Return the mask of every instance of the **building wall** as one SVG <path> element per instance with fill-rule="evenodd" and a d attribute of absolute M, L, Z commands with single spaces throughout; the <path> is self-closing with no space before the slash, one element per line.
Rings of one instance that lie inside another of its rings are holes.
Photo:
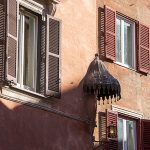
<path fill-rule="evenodd" d="M 150 5 L 146 0 L 141 1 L 139 0 L 93 0 L 78 0 L 74 1 L 66 0 L 61 0 L 57 7 L 56 12 L 54 16 L 62 21 L 61 46 L 61 99 L 50 98 L 47 100 L 40 98 L 29 96 L 25 93 L 20 93 L 14 93 L 8 89 L 3 89 L 3 92 L 14 95 L 19 94 L 18 98 L 27 97 L 25 102 L 15 99 L 1 98 L 0 101 L 0 135 L 0 149 L 5 150 L 49 150 L 91 150 L 92 148 L 91 134 L 89 131 L 89 126 L 85 123 L 81 122 L 79 118 L 84 119 L 94 119 L 95 103 L 95 97 L 86 97 L 82 91 L 82 81 L 90 63 L 93 59 L 95 54 L 100 50 L 98 46 L 99 39 L 98 14 L 98 8 L 107 5 L 120 12 L 134 19 L 139 20 L 145 24 L 150 25 L 150 19 L 149 21 L 150 11 L 149 9 Z M 122 93 L 122 99 L 118 102 L 113 102 L 113 104 L 142 113 L 146 119 L 150 117 L 150 103 L 149 99 L 150 93 L 149 89 L 150 85 L 149 81 L 150 79 L 149 73 L 147 76 L 139 73 L 134 70 L 129 69 L 107 61 L 104 61 L 111 74 L 118 79 L 121 85 Z M 105 101 L 105 105 L 97 105 L 97 111 L 103 111 L 107 108 L 111 108 L 111 103 L 107 104 Z M 46 7 L 48 7 L 44 0 L 41 1 L 37 0 Z M 96 138 L 98 138 L 98 128 L 95 131 Z M 71 119 L 74 115 L 79 119 Z M 60 115 L 60 112 L 64 112 L 65 113 Z M 68 117 L 67 117 L 63 114 L 68 114 Z"/>
<path fill-rule="evenodd" d="M 91 98 L 85 98 L 82 92 L 82 80 L 87 70 L 89 64 L 97 51 L 96 40 L 96 1 L 90 0 L 78 0 L 74 1 L 66 0 L 62 0 L 57 6 L 56 12 L 54 16 L 62 21 L 61 46 L 61 99 L 50 98 L 46 100 L 41 98 L 28 95 L 27 93 L 14 91 L 6 87 L 2 89 L 2 94 L 10 95 L 10 97 L 16 97 L 16 99 L 4 97 L 0 99 L 0 134 L 1 132 L 0 141 L 0 149 L 3 150 L 91 150 L 92 148 L 91 133 L 89 132 L 89 128 L 87 124 L 79 119 L 70 119 L 73 118 L 81 118 L 81 120 L 85 120 L 89 118 L 94 118 L 92 113 L 96 106 L 89 99 Z M 52 6 L 48 6 L 44 0 L 39 2 L 47 8 Z M 71 117 L 64 117 L 63 112 Z"/>
<path fill-rule="evenodd" d="M 121 93 L 122 97 L 120 101 L 116 102 L 117 103 L 113 102 L 113 105 L 117 105 L 126 109 L 129 109 L 136 112 L 142 113 L 144 118 L 146 119 L 150 119 L 150 86 L 149 79 L 150 81 L 150 76 L 149 74 L 145 75 L 136 71 L 137 70 L 132 70 L 121 66 L 114 63 L 110 63 L 110 62 L 104 60 L 107 67 L 109 71 L 112 75 L 118 79 L 121 85 Z M 104 8 L 104 4 L 119 12 L 134 19 L 139 21 L 148 26 L 150 26 L 150 19 L 149 21 L 150 13 L 150 4 L 148 1 L 144 0 L 143 1 L 139 0 L 97 0 L 97 15 L 100 8 Z M 111 108 L 111 101 L 108 105 L 106 101 L 105 104 L 98 105 L 97 112 L 101 111 L 105 111 L 105 109 L 110 108 Z M 97 37 L 99 43 L 99 38 L 100 37 L 99 30 L 100 30 L 98 27 L 97 32 Z M 96 127 L 95 131 L 95 135 L 97 139 L 98 137 L 98 130 Z M 98 20 L 99 14 L 97 17 L 97 23 L 99 19 Z"/>

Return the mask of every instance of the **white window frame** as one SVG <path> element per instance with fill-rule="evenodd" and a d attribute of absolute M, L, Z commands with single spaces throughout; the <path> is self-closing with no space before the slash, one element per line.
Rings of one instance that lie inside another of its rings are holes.
<path fill-rule="evenodd" d="M 126 135 L 127 131 L 126 122 L 129 121 L 133 121 L 134 129 L 134 149 L 132 150 L 137 150 L 137 134 L 136 127 L 137 129 L 136 125 L 136 121 L 132 120 L 130 120 L 119 117 L 119 119 L 122 119 L 123 121 L 123 150 L 127 150 L 127 142 L 126 144 L 127 138 L 127 133 Z"/>
<path fill-rule="evenodd" d="M 36 39 L 35 42 L 34 51 L 35 49 L 35 58 L 33 59 L 34 61 L 36 72 L 34 72 L 34 88 L 32 89 L 28 87 L 23 84 L 23 76 L 24 76 L 23 74 L 24 70 L 23 72 L 24 67 L 23 67 L 24 65 L 24 23 L 22 24 L 23 26 L 21 27 L 22 29 L 22 37 L 21 35 L 22 39 L 19 41 L 23 42 L 21 44 L 21 46 L 22 44 L 21 49 L 19 49 L 19 46 L 18 44 L 17 55 L 17 70 L 16 68 L 17 74 L 16 73 L 17 83 L 17 87 L 23 89 L 30 90 L 36 92 L 37 86 L 37 44 L 38 36 L 37 38 L 38 30 L 38 16 L 35 15 L 27 11 L 24 11 L 21 16 L 22 18 L 23 23 L 24 21 L 25 15 L 28 16 L 34 16 L 32 17 L 36 18 L 35 23 L 35 32 L 34 39 Z M 21 73 L 20 80 L 21 84 L 18 83 L 18 64 L 21 64 Z M 19 63 L 18 57 L 22 58 L 21 59 Z M 19 50 L 21 51 L 20 56 L 18 53 Z M 19 36 L 19 29 L 18 31 L 18 38 Z M 19 12 L 20 14 L 20 9 Z"/>
<path fill-rule="evenodd" d="M 120 19 L 121 21 L 121 58 L 122 62 L 115 61 L 117 62 L 116 63 L 120 65 L 128 68 L 135 69 L 136 65 L 135 67 L 136 62 L 135 51 L 135 22 L 132 21 L 125 18 L 121 16 L 117 15 L 116 18 L 116 19 Z M 132 67 L 126 64 L 125 65 L 124 56 L 124 22 L 126 22 L 130 24 L 131 24 L 132 28 L 132 40 L 133 38 L 132 45 Z M 117 46 L 116 49 L 117 51 Z M 117 29 L 117 26 L 116 27 Z"/>
<path fill-rule="evenodd" d="M 25 7 L 26 8 L 27 8 L 37 13 L 42 14 L 44 9 L 44 6 L 32 0 L 17 0 L 19 3 L 18 4 Z"/>

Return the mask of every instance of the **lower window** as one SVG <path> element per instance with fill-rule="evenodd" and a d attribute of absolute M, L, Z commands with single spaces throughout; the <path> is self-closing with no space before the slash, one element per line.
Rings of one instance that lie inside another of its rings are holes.
<path fill-rule="evenodd" d="M 136 126 L 136 121 L 132 120 L 128 120 L 123 118 L 118 118 L 118 149 L 121 150 L 137 150 L 137 141 Z"/>

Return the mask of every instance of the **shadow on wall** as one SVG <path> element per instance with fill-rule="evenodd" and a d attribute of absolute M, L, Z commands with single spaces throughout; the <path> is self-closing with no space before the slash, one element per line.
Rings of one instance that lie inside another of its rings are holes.
<path fill-rule="evenodd" d="M 0 150 L 92 150 L 92 145 L 91 134 L 89 131 L 89 126 L 82 122 L 76 120 L 61 116 L 56 113 L 56 114 L 43 110 L 25 105 L 21 105 L 17 106 L 13 109 L 9 109 L 6 105 L 12 103 L 12 105 L 18 105 L 14 102 L 8 102 L 8 100 L 1 99 L 0 102 Z M 82 90 L 82 81 L 79 86 L 70 90 L 69 90 L 62 94 L 62 100 L 49 101 L 49 106 L 53 108 L 58 110 L 63 111 L 69 114 L 74 114 L 77 116 L 81 116 L 81 118 L 87 118 L 95 120 L 95 106 L 96 106 L 95 102 L 94 97 L 87 97 L 83 96 Z M 80 94 L 82 94 L 82 98 L 81 99 Z M 8 103 L 5 105 L 3 104 Z"/>

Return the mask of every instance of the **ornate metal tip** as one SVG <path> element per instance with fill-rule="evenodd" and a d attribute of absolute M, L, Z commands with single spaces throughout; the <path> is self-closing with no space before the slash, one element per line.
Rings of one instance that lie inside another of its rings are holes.
<path fill-rule="evenodd" d="M 95 55 L 95 57 L 98 57 L 99 56 L 97 52 Z"/>

